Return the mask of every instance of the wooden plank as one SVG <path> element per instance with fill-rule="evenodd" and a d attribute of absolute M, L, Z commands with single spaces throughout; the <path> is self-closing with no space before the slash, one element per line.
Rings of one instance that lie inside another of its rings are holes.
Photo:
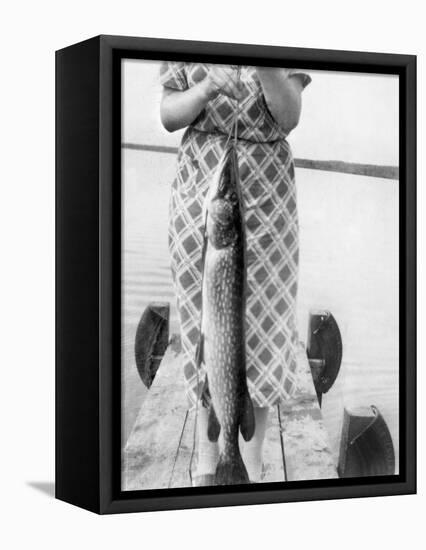
<path fill-rule="evenodd" d="M 195 409 L 192 409 L 188 414 L 184 432 L 179 446 L 177 458 L 174 469 L 172 473 L 170 487 L 176 488 L 179 487 L 191 487 L 190 466 L 191 456 L 193 449 L 195 414 Z M 196 464 L 197 454 L 195 448 L 192 467 L 192 472 L 196 471 Z"/>
<path fill-rule="evenodd" d="M 195 414 L 194 410 L 188 412 L 180 359 L 178 351 L 169 346 L 146 399 L 140 411 L 124 452 L 123 465 L 123 490 L 131 490 L 190 486 L 189 466 L 193 447 Z M 281 440 L 282 434 L 288 480 L 333 478 L 337 476 L 328 443 L 305 351 L 301 348 L 298 357 L 298 393 L 293 399 L 280 407 L 280 411 L 276 408 L 271 409 L 264 443 L 264 473 L 262 482 L 285 481 Z M 193 461 L 193 471 L 196 471 L 196 450 Z M 241 449 L 244 443 L 240 440 Z"/>
<path fill-rule="evenodd" d="M 270 411 L 268 419 L 268 425 L 266 431 L 263 452 L 263 458 L 264 462 L 263 467 L 263 474 L 261 482 L 265 483 L 272 482 L 280 482 L 285 481 L 284 468 L 284 463 L 281 445 L 279 419 L 277 407 L 273 407 Z"/>
<path fill-rule="evenodd" d="M 179 354 L 169 347 L 140 411 L 123 453 L 123 471 L 122 480 L 123 490 L 134 490 L 173 487 L 190 487 L 189 467 L 193 444 L 195 415 L 193 410 L 187 413 L 187 404 Z M 270 414 L 266 435 L 264 453 L 265 461 L 263 482 L 283 481 L 284 477 L 277 409 Z M 196 468 L 196 451 L 193 462 L 193 472 Z"/>
<path fill-rule="evenodd" d="M 334 463 L 316 394 L 304 346 L 299 348 L 298 355 L 298 391 L 292 399 L 280 405 L 281 432 L 282 434 L 288 481 L 322 479 L 330 479 L 339 477 Z"/>
<path fill-rule="evenodd" d="M 180 359 L 178 353 L 169 346 L 152 385 L 142 406 L 123 453 L 122 476 L 122 484 L 123 490 L 134 490 L 160 488 L 168 488 L 185 420 L 187 408 L 187 400 L 185 392 Z"/>
<path fill-rule="evenodd" d="M 277 407 L 271 411 L 265 438 L 264 455 L 264 474 L 261 482 L 265 483 L 269 482 L 284 481 L 284 476 L 283 459 L 281 449 L 279 426 Z M 189 470 L 193 446 L 194 434 L 195 411 L 193 409 L 189 414 L 182 439 L 180 445 L 170 487 L 187 487 L 191 485 Z M 192 466 L 192 471 L 196 473 L 197 457 L 196 448 L 195 450 Z M 243 449 L 244 442 L 240 436 L 240 448 Z"/>
<path fill-rule="evenodd" d="M 284 481 L 285 479 L 284 474 L 283 459 L 281 447 L 279 421 L 277 408 L 273 407 L 269 416 L 265 438 L 264 451 L 264 471 L 261 483 Z M 192 410 L 189 414 L 180 446 L 172 478 L 171 487 L 187 487 L 191 485 L 189 470 L 193 446 L 194 434 L 195 410 Z M 196 472 L 197 458 L 197 454 L 195 449 L 192 466 L 192 472 Z M 244 445 L 244 441 L 240 435 L 239 445 L 243 451 Z"/>

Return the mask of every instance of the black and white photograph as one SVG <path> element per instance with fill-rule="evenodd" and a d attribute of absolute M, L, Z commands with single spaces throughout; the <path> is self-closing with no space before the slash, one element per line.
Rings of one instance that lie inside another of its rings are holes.
<path fill-rule="evenodd" d="M 142 59 L 121 59 L 121 491 L 129 491 L 391 476 L 399 474 L 399 355 L 400 303 L 399 198 L 400 94 L 399 75 L 326 70 Z"/>
<path fill-rule="evenodd" d="M 421 471 L 426 449 L 424 382 L 425 332 L 425 215 L 424 102 L 426 45 L 421 3 L 343 2 L 337 0 L 247 3 L 241 0 L 201 3 L 194 0 L 150 2 L 73 1 L 5 3 L 3 22 L 2 151 L 2 394 L 2 513 L 0 548 L 37 550 L 120 549 L 225 550 L 359 550 L 404 548 L 408 539 L 424 540 L 425 477 Z"/>

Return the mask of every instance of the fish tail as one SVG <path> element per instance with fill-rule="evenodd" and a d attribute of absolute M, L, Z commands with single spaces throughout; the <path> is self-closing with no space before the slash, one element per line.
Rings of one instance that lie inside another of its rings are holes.
<path fill-rule="evenodd" d="M 216 485 L 223 485 L 242 484 L 249 483 L 249 477 L 241 455 L 239 450 L 231 455 L 220 454 L 216 470 L 215 479 Z"/>

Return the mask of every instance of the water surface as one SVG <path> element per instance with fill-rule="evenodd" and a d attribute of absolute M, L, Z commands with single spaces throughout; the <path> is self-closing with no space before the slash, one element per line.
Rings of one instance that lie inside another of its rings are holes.
<path fill-rule="evenodd" d="M 306 169 L 296 169 L 300 230 L 300 272 L 298 306 L 300 339 L 305 342 L 309 308 L 327 308 L 335 315 L 341 329 L 343 341 L 343 365 L 336 384 L 325 397 L 323 408 L 332 447 L 337 456 L 337 451 L 343 405 L 376 405 L 385 417 L 392 435 L 396 451 L 398 447 L 398 222 L 398 181 Z M 174 175 L 175 155 L 129 150 L 123 149 L 123 249 L 122 372 L 123 444 L 126 441 L 147 391 L 138 376 L 134 359 L 134 340 L 137 324 L 147 304 L 154 301 L 168 301 L 171 305 L 171 332 L 177 332 L 178 328 L 167 246 L 167 223 L 170 186 Z"/>

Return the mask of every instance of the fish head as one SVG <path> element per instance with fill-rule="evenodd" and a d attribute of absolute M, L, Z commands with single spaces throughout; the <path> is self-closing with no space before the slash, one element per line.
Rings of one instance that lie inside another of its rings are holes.
<path fill-rule="evenodd" d="M 231 146 L 224 154 L 220 161 L 214 178 L 211 183 L 205 204 L 206 228 L 206 232 L 209 243 L 218 249 L 224 248 L 233 244 L 242 235 L 242 206 L 240 192 L 238 170 L 238 163 L 235 148 Z"/>

